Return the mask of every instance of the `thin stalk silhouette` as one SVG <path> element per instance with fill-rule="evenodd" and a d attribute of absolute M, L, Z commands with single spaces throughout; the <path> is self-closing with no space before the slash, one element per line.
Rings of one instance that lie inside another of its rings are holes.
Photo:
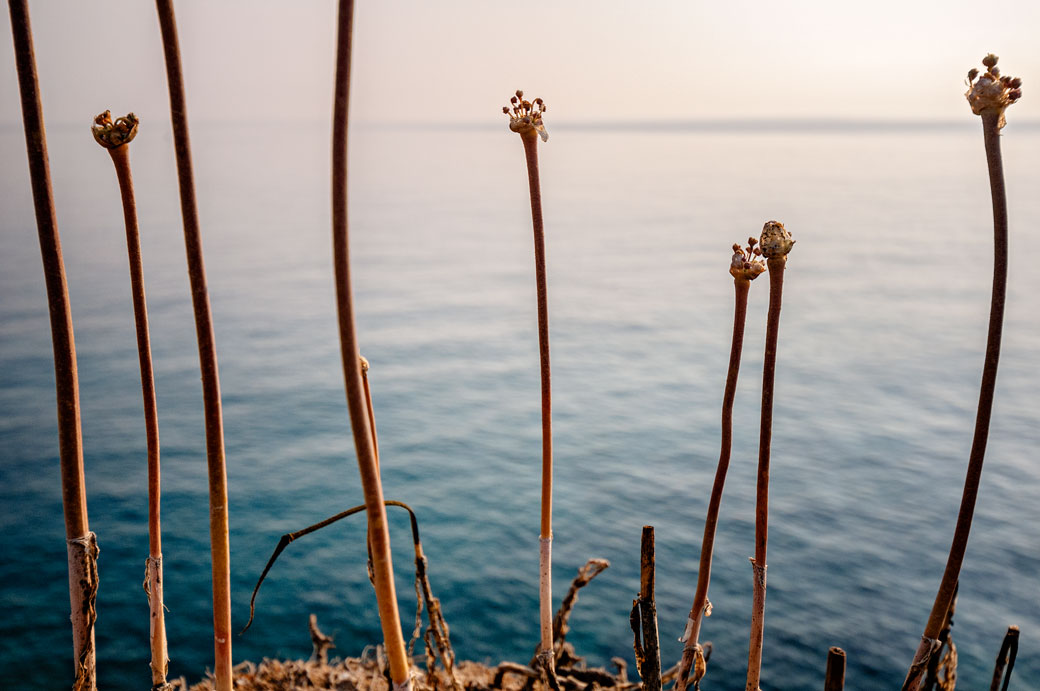
<path fill-rule="evenodd" d="M 149 556 L 146 562 L 144 586 L 149 605 L 152 688 L 156 691 L 168 689 L 167 681 L 168 661 L 164 609 L 160 509 L 161 494 L 160 475 L 160 450 L 156 399 L 140 238 L 134 189 L 129 157 L 129 143 L 136 137 L 139 121 L 133 113 L 113 121 L 109 110 L 95 117 L 92 132 L 96 140 L 111 156 L 118 181 L 124 217 L 140 373 L 147 445 Z"/>
<path fill-rule="evenodd" d="M 62 499 L 67 545 L 70 600 L 75 670 L 74 691 L 93 691 L 96 687 L 96 664 L 94 626 L 96 618 L 95 603 L 98 585 L 97 562 L 98 550 L 96 536 L 89 528 L 85 489 L 76 350 L 67 283 L 57 222 L 49 167 L 46 137 L 27 0 L 9 0 L 9 6 L 32 191 L 48 301 L 54 360 Z"/>
<path fill-rule="evenodd" d="M 524 100 L 522 91 L 517 90 L 510 107 L 503 107 L 503 112 L 510 117 L 509 128 L 521 136 L 527 167 L 534 239 L 540 368 L 542 451 L 539 570 L 539 610 L 541 641 L 540 663 L 544 668 L 551 684 L 555 684 L 553 642 L 551 578 L 553 451 L 552 438 L 551 378 L 544 233 L 537 150 L 538 140 L 547 141 L 548 136 L 541 118 L 547 109 L 541 97 L 530 101 Z"/>
<path fill-rule="evenodd" d="M 954 534 L 947 562 L 936 597 L 918 647 L 902 687 L 903 691 L 918 691 L 925 675 L 930 657 L 941 647 L 939 636 L 955 594 L 971 527 L 987 445 L 1000 351 L 1007 282 L 1008 256 L 1008 230 L 1007 207 L 1000 143 L 1000 131 L 1005 124 L 1004 111 L 1021 97 L 1021 80 L 1000 75 L 997 56 L 989 54 L 982 60 L 987 71 L 980 76 L 976 68 L 968 73 L 969 89 L 966 96 L 974 113 L 981 116 L 990 185 L 994 232 L 994 261 L 990 311 L 986 348 L 975 427 L 963 491 Z"/>
<path fill-rule="evenodd" d="M 198 346 L 203 394 L 209 493 L 211 564 L 215 660 L 214 679 L 216 691 L 232 691 L 230 574 L 230 548 L 229 543 L 227 482 L 220 388 L 215 339 L 207 286 L 194 184 L 184 85 L 176 23 L 172 0 L 156 0 L 167 74 L 183 227 Z"/>
<path fill-rule="evenodd" d="M 698 640 L 703 618 L 710 615 L 711 608 L 708 598 L 714 544 L 722 495 L 730 462 L 732 446 L 733 409 L 741 359 L 750 282 L 766 270 L 764 263 L 759 259 L 761 252 L 756 246 L 758 238 L 749 238 L 746 249 L 735 243 L 729 270 L 734 279 L 735 297 L 734 318 L 730 356 L 722 406 L 721 435 L 721 450 L 708 507 L 701 548 L 697 585 L 685 632 L 681 640 L 684 644 L 683 655 L 675 687 L 675 691 L 684 691 L 692 668 L 694 689 L 700 689 L 699 684 L 706 671 L 705 654 Z"/>
<path fill-rule="evenodd" d="M 755 554 L 751 561 L 753 569 L 753 607 L 750 636 L 746 691 L 759 691 L 765 611 L 768 529 L 768 495 L 775 368 L 784 276 L 787 256 L 795 242 L 781 222 L 770 221 L 765 224 L 760 239 L 759 247 L 766 261 L 770 282 L 770 286 L 763 374 L 758 470 L 756 492 Z"/>
<path fill-rule="evenodd" d="M 347 402 L 365 500 L 373 577 L 385 647 L 395 691 L 411 688 L 410 667 L 397 604 L 386 512 L 373 433 L 371 427 L 361 370 L 361 358 L 356 334 L 350 277 L 347 202 L 347 146 L 353 14 L 354 4 L 352 0 L 341 0 L 339 4 L 332 147 L 332 232 L 338 323 Z"/>

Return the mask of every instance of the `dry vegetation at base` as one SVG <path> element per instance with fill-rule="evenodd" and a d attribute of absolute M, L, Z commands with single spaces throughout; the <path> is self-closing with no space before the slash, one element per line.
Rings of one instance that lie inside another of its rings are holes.
<path fill-rule="evenodd" d="M 310 659 L 293 661 L 265 659 L 259 663 L 243 662 L 233 668 L 233 688 L 242 691 L 392 691 L 386 658 L 381 646 L 369 646 L 359 658 L 328 659 L 328 650 L 334 646 L 332 639 L 317 628 L 315 617 L 311 615 L 310 629 L 314 650 Z M 464 660 L 453 665 L 453 676 L 435 663 L 432 675 L 418 666 L 413 666 L 412 688 L 417 691 L 551 691 L 541 674 L 530 666 L 511 662 L 503 662 L 493 666 Z M 584 658 L 577 656 L 570 642 L 557 646 L 556 673 L 560 691 L 633 691 L 642 685 L 628 679 L 627 666 L 622 658 L 613 658 L 614 671 L 586 667 Z M 190 684 L 183 678 L 171 682 L 164 691 L 213 691 L 215 687 L 212 675 L 197 684 Z M 672 681 L 679 670 L 677 665 L 661 676 L 663 681 Z"/>

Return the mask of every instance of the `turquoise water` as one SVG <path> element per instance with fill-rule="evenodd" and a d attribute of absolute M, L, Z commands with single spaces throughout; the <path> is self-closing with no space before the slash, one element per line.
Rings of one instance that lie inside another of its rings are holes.
<path fill-rule="evenodd" d="M 593 665 L 632 654 L 627 612 L 638 589 L 639 535 L 644 523 L 657 526 L 658 606 L 665 662 L 674 661 L 693 592 L 706 503 L 718 455 L 719 413 L 733 316 L 728 248 L 776 217 L 798 240 L 788 266 L 776 383 L 764 688 L 819 688 L 829 645 L 847 649 L 849 689 L 897 688 L 916 646 L 945 563 L 972 433 L 988 308 L 991 254 L 989 195 L 978 125 L 959 126 L 641 127 L 556 127 L 542 151 L 556 432 L 555 585 L 557 600 L 586 558 L 606 557 L 613 565 L 580 595 L 570 638 Z M 521 146 L 503 127 L 495 130 L 356 129 L 351 136 L 351 238 L 359 337 L 371 371 L 386 495 L 410 503 L 418 513 L 432 580 L 462 659 L 526 661 L 537 640 L 537 548 L 540 441 L 531 231 Z M 342 387 L 330 260 L 327 125 L 297 128 L 291 142 L 272 124 L 233 129 L 202 123 L 193 129 L 202 223 L 222 380 L 229 479 L 234 626 L 246 623 L 249 592 L 280 535 L 362 502 Z M 101 687 L 133 689 L 148 684 L 147 611 L 141 584 L 147 548 L 144 433 L 120 207 L 110 161 L 80 128 L 50 130 L 51 159 L 79 352 L 89 512 L 101 549 L 97 633 Z M 50 335 L 21 131 L 4 129 L 0 252 L 0 606 L 0 687 L 57 688 L 72 681 Z M 961 688 L 985 688 L 1006 626 L 1021 625 L 1022 643 L 1012 688 L 1027 689 L 1040 674 L 1040 540 L 1039 321 L 1034 304 L 1040 281 L 1031 252 L 1040 218 L 1040 129 L 1011 124 L 1004 136 L 1011 214 L 1011 276 L 1002 361 L 987 464 L 962 579 L 955 631 Z M 197 679 L 212 661 L 205 466 L 201 396 L 169 130 L 158 123 L 133 144 L 155 362 L 163 457 L 165 586 L 172 675 Z M 365 567 L 364 526 L 354 518 L 291 545 L 263 587 L 253 628 L 234 642 L 234 660 L 308 655 L 307 615 L 314 611 L 342 654 L 354 655 L 381 635 Z M 716 645 L 704 689 L 743 689 L 749 617 L 758 403 L 767 284 L 753 285 L 736 415 L 737 435 L 719 529 L 706 638 Z M 407 629 L 414 610 L 406 518 L 391 513 L 398 592 Z"/>

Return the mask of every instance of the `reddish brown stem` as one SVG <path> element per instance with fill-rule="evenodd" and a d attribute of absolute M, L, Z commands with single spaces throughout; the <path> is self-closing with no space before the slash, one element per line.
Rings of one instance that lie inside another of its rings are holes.
<path fill-rule="evenodd" d="M 786 256 L 768 258 L 767 263 L 770 286 L 763 374 L 758 472 L 756 494 L 755 552 L 752 562 L 754 572 L 754 592 L 746 691 L 757 691 L 759 687 L 764 629 L 764 618 L 766 583 L 768 528 L 768 495 L 774 384 L 777 346 L 782 297 L 784 271 L 786 264 Z"/>
<path fill-rule="evenodd" d="M 917 691 L 924 676 L 930 656 L 937 651 L 937 642 L 947 612 L 954 597 L 971 527 L 980 481 L 988 438 L 1000 351 L 1006 292 L 1008 255 L 1007 206 L 1000 145 L 1000 113 L 988 112 L 981 113 L 991 192 L 994 230 L 994 264 L 987 343 L 974 433 L 960 506 L 953 539 L 944 573 L 918 649 L 902 688 L 906 691 Z"/>
<path fill-rule="evenodd" d="M 1009 626 L 1004 638 L 997 656 L 991 683 L 990 691 L 1007 691 L 1017 656 L 1019 635 L 1019 628 L 1015 626 Z"/>
<path fill-rule="evenodd" d="M 846 660 L 846 653 L 841 647 L 831 647 L 828 652 L 825 675 L 824 691 L 843 691 L 845 682 Z"/>
<path fill-rule="evenodd" d="M 77 688 L 94 689 L 95 678 L 93 591 L 83 586 L 85 572 L 96 574 L 96 544 L 89 528 L 85 490 L 76 353 L 69 297 L 51 184 L 46 137 L 27 0 L 9 0 L 9 6 L 32 191 L 48 301 L 54 360 L 62 499 L 66 536 L 69 546 L 70 598 Z"/>
<path fill-rule="evenodd" d="M 150 638 L 152 679 L 153 687 L 162 687 L 166 682 L 168 659 L 164 616 L 160 508 L 161 495 L 160 474 L 160 451 L 156 399 L 138 221 L 128 145 L 107 149 L 113 161 L 120 190 L 123 209 L 139 362 L 146 433 L 149 512 L 148 520 L 149 536 L 149 558 L 146 564 L 145 586 L 150 607 Z"/>
<path fill-rule="evenodd" d="M 643 526 L 641 540 L 641 567 L 640 590 L 638 603 L 642 636 L 643 662 L 639 670 L 643 683 L 643 691 L 661 691 L 662 685 L 658 626 L 655 596 L 655 539 L 653 526 Z"/>
<path fill-rule="evenodd" d="M 353 0 L 341 0 L 339 6 L 332 148 L 332 219 L 333 253 L 337 298 L 337 312 L 347 401 L 365 499 L 377 601 L 391 676 L 395 687 L 410 687 L 409 667 L 394 586 L 388 529 L 379 469 L 363 386 L 358 343 L 356 336 L 349 265 L 348 221 L 347 210 L 347 144 L 353 12 Z"/>
<path fill-rule="evenodd" d="M 541 488 L 540 557 L 540 620 L 542 652 L 546 657 L 546 665 L 552 666 L 553 635 L 552 630 L 551 577 L 552 504 L 553 461 L 552 430 L 551 379 L 544 233 L 537 152 L 538 136 L 534 129 L 521 134 L 526 160 L 528 173 L 534 238 L 541 390 L 542 464 Z"/>
<path fill-rule="evenodd" d="M 684 638 L 685 642 L 681 664 L 675 687 L 676 691 L 685 691 L 688 676 L 698 654 L 700 629 L 707 606 L 714 544 L 722 496 L 731 457 L 732 441 L 732 416 L 741 358 L 750 281 L 745 278 L 734 278 L 735 302 L 731 350 L 722 408 L 721 433 L 721 450 L 708 507 L 702 542 L 697 586 Z M 695 687 L 699 684 L 700 676 L 695 675 L 694 680 Z"/>
<path fill-rule="evenodd" d="M 229 549 L 227 483 L 219 376 L 213 326 L 207 286 L 195 192 L 183 77 L 176 23 L 172 0 L 156 0 L 165 57 L 187 262 L 196 327 L 203 394 L 208 469 L 215 661 L 214 676 L 217 691 L 230 691 L 232 686 L 231 653 L 230 563 Z"/>

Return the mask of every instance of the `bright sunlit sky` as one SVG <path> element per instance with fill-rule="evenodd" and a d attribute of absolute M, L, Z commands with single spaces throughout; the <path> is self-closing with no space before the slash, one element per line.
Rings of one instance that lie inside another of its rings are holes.
<path fill-rule="evenodd" d="M 356 12 L 352 116 L 363 122 L 491 123 L 515 88 L 544 97 L 556 122 L 816 118 L 956 121 L 969 115 L 962 97 L 964 75 L 988 51 L 999 53 L 1005 74 L 1024 77 L 1025 95 L 1008 119 L 1040 120 L 1040 58 L 1040 1 L 978 3 L 961 0 L 907 0 L 766 2 L 673 0 L 640 3 L 611 0 L 558 2 L 494 2 L 486 0 L 359 0 Z M 327 122 L 331 114 L 335 1 L 181 0 L 176 3 L 184 57 L 190 115 L 193 121 L 260 119 Z M 38 0 L 30 3 L 46 118 L 49 123 L 87 123 L 99 110 L 134 111 L 144 120 L 166 119 L 167 100 L 159 34 L 153 3 L 137 0 Z M 0 126 L 18 125 L 20 115 L 7 12 L 2 21 L 7 49 L 0 49 Z"/>

